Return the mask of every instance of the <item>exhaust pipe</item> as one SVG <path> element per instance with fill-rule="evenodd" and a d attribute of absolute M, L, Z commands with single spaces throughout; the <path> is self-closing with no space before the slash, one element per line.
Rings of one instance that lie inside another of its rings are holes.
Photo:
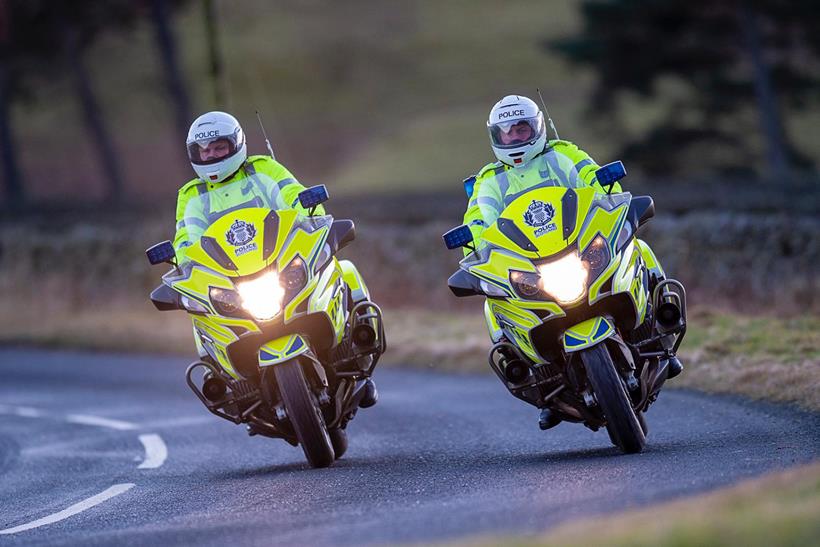
<path fill-rule="evenodd" d="M 220 378 L 214 376 L 210 376 L 205 381 L 202 387 L 202 393 L 209 401 L 214 402 L 220 401 L 225 395 L 227 391 L 227 385 L 225 381 Z"/>
<path fill-rule="evenodd" d="M 369 348 L 374 346 L 376 341 L 376 333 L 373 327 L 368 323 L 363 322 L 356 325 L 353 329 L 351 334 L 354 345 L 365 348 Z"/>
<path fill-rule="evenodd" d="M 523 361 L 519 359 L 513 359 L 506 364 L 504 371 L 505 378 L 511 383 L 518 384 L 522 382 L 530 376 L 531 372 L 530 367 Z"/>
<path fill-rule="evenodd" d="M 681 310 L 678 304 L 675 302 L 667 300 L 658 307 L 656 314 L 656 320 L 659 326 L 659 330 L 663 332 L 671 330 L 679 326 L 682 317 Z"/>

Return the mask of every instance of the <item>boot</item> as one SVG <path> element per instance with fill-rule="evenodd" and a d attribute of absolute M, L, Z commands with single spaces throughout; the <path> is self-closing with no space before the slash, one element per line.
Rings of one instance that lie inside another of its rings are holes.
<path fill-rule="evenodd" d="M 378 392 L 375 384 L 372 379 L 367 378 L 364 388 L 365 392 L 359 404 L 359 408 L 368 408 L 373 406 L 377 403 L 378 399 Z"/>
<path fill-rule="evenodd" d="M 559 424 L 563 420 L 548 408 L 543 408 L 545 409 L 541 409 L 539 420 L 539 428 L 542 430 L 546 430 L 551 428 Z"/>

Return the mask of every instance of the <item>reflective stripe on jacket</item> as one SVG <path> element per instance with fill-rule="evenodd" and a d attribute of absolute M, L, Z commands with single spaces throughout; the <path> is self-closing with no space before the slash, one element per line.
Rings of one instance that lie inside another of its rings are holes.
<path fill-rule="evenodd" d="M 201 233 L 212 221 L 211 215 L 220 216 L 230 209 L 243 204 L 235 203 L 219 203 L 218 199 L 208 200 L 209 209 L 204 218 L 185 218 L 186 209 L 190 199 L 223 188 L 227 185 L 238 184 L 242 181 L 253 182 L 253 175 L 258 173 L 264 175 L 277 183 L 278 193 L 273 197 L 277 210 L 294 209 L 303 214 L 308 214 L 298 202 L 298 194 L 305 189 L 283 165 L 268 156 L 250 156 L 239 170 L 232 176 L 224 181 L 215 183 L 207 182 L 198 178 L 190 181 L 181 187 L 178 193 L 176 212 L 176 231 L 173 243 L 177 253 L 177 259 L 181 261 L 184 254 L 184 247 L 190 244 L 188 228 L 194 228 Z M 324 214 L 324 207 L 318 206 L 315 214 Z"/>
<path fill-rule="evenodd" d="M 464 216 L 463 224 L 469 225 L 476 242 L 480 242 L 482 232 L 497 218 L 497 214 L 523 192 L 532 190 L 532 186 L 519 183 L 512 187 L 507 177 L 499 176 L 514 168 L 498 162 L 483 167 L 474 178 L 470 177 L 463 182 L 468 195 L 468 206 Z M 570 141 L 552 140 L 547 143 L 544 153 L 551 153 L 548 162 L 550 173 L 550 183 L 544 185 L 557 185 L 570 187 L 593 186 L 601 192 L 605 192 L 596 179 L 595 172 L 599 167 L 591 157 Z M 611 192 L 622 192 L 621 185 L 617 182 Z M 498 187 L 481 189 L 484 183 L 498 185 Z M 520 172 L 526 173 L 527 165 L 515 168 Z M 537 182 L 543 179 L 539 176 L 532 179 Z M 529 162 L 536 162 L 540 155 Z M 471 252 L 465 248 L 465 254 Z"/>

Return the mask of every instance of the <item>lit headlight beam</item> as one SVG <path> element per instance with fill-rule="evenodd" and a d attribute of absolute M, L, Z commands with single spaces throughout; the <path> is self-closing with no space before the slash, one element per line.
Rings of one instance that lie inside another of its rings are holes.
<path fill-rule="evenodd" d="M 285 290 L 280 284 L 277 272 L 270 272 L 256 279 L 238 284 L 237 289 L 242 300 L 242 307 L 259 320 L 270 320 L 281 311 Z"/>
<path fill-rule="evenodd" d="M 570 253 L 557 260 L 539 265 L 538 270 L 541 277 L 540 282 L 541 289 L 552 296 L 560 303 L 571 303 L 582 297 L 585 291 L 589 273 L 587 264 L 575 253 Z"/>

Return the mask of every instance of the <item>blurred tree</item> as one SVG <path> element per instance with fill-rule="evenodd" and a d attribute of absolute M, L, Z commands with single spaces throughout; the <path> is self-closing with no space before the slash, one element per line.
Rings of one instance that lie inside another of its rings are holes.
<path fill-rule="evenodd" d="M 687 94 L 665 98 L 665 110 L 659 122 L 644 134 L 626 141 L 620 155 L 641 165 L 649 173 L 673 172 L 694 159 L 724 172 L 747 172 L 756 162 L 754 131 L 745 125 L 743 115 L 756 108 L 770 175 L 785 176 L 792 166 L 808 167 L 813 162 L 799 153 L 786 137 L 780 107 L 802 108 L 820 97 L 820 17 L 816 0 L 685 0 L 585 0 L 582 6 L 584 30 L 578 37 L 544 42 L 546 46 L 563 54 L 571 61 L 592 66 L 599 75 L 589 112 L 605 121 L 609 133 L 625 135 L 623 114 L 619 109 L 619 99 L 631 91 L 646 99 L 660 94 L 659 82 L 670 78 L 687 83 Z M 687 158 L 685 151 L 698 151 Z"/>
<path fill-rule="evenodd" d="M 24 182 L 18 165 L 10 115 L 10 99 L 12 90 L 11 45 L 9 9 L 7 0 L 0 0 L 0 159 L 2 159 L 2 167 L 6 200 L 8 208 L 13 210 L 22 208 L 25 203 Z"/>
<path fill-rule="evenodd" d="M 187 137 L 187 133 L 190 122 L 190 102 L 178 63 L 176 43 L 172 31 L 172 27 L 170 19 L 172 9 L 177 7 L 183 2 L 176 0 L 151 0 L 152 14 L 160 56 L 165 72 L 165 77 L 174 106 L 175 124 L 178 132 L 183 138 Z"/>
<path fill-rule="evenodd" d="M 120 201 L 124 191 L 121 167 L 93 86 L 92 77 L 84 62 L 83 53 L 104 31 L 132 28 L 138 19 L 151 17 L 155 27 L 159 53 L 175 106 L 175 125 L 187 131 L 189 111 L 188 101 L 176 59 L 176 52 L 169 22 L 169 12 L 181 6 L 186 0 L 109 0 L 102 2 L 91 0 L 75 0 L 71 2 L 56 2 L 49 0 L 0 0 L 0 55 L 3 62 L 0 66 L 0 132 L 8 199 L 20 201 L 23 194 L 21 181 L 10 136 L 9 107 L 16 100 L 24 100 L 30 96 L 30 89 L 43 74 L 54 80 L 65 73 L 71 76 L 84 118 L 98 152 L 107 180 L 109 201 Z M 7 29 L 6 40 L 2 39 L 2 28 Z M 12 159 L 7 163 L 6 154 Z"/>
<path fill-rule="evenodd" d="M 215 0 L 203 0 L 203 10 L 205 22 L 205 33 L 208 44 L 209 56 L 209 65 L 213 87 L 213 103 L 216 108 L 224 109 L 228 107 L 228 101 L 227 82 L 225 78 L 223 66 L 221 45 L 219 39 L 219 29 L 217 23 L 217 9 Z"/>

